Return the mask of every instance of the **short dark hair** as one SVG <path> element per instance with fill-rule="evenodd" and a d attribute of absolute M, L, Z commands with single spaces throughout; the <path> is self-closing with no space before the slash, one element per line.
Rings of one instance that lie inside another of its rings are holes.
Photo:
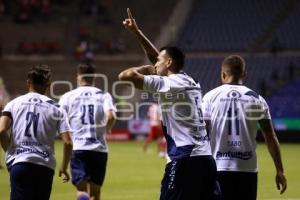
<path fill-rule="evenodd" d="M 28 78 L 34 86 L 43 88 L 43 89 L 47 88 L 50 83 L 51 78 L 52 74 L 51 70 L 48 65 L 42 64 L 30 68 L 30 69 L 27 76 Z"/>
<path fill-rule="evenodd" d="M 231 75 L 238 77 L 242 76 L 245 72 L 245 62 L 243 58 L 241 56 L 237 55 L 232 55 L 225 58 L 222 63 L 222 67 L 225 67 L 226 71 Z"/>
<path fill-rule="evenodd" d="M 174 66 L 176 67 L 176 71 L 178 72 L 183 68 L 185 59 L 185 56 L 182 51 L 178 48 L 174 46 L 167 46 L 163 47 L 159 50 L 161 51 L 165 50 L 166 52 L 172 59 L 175 64 Z"/>
<path fill-rule="evenodd" d="M 92 82 L 94 80 L 94 76 L 93 76 L 96 72 L 95 66 L 91 64 L 79 64 L 77 68 L 77 71 L 78 75 L 85 75 L 81 78 L 84 80 L 88 82 Z"/>

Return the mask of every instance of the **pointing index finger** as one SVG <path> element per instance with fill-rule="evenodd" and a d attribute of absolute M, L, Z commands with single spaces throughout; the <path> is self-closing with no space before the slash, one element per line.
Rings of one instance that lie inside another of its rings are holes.
<path fill-rule="evenodd" d="M 127 12 L 128 16 L 129 19 L 133 19 L 133 17 L 131 13 L 130 8 L 127 8 Z"/>

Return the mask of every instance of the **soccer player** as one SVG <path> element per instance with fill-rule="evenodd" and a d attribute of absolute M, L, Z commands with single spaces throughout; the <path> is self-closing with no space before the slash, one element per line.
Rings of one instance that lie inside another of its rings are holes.
<path fill-rule="evenodd" d="M 0 111 L 2 114 L 2 111 L 5 105 L 10 101 L 10 97 L 6 90 L 5 86 L 3 82 L 3 80 L 0 76 Z M 3 167 L 1 163 L 1 149 L 0 151 L 0 169 L 4 168 Z"/>
<path fill-rule="evenodd" d="M 216 167 L 215 162 L 211 154 L 211 149 L 202 114 L 201 103 L 201 89 L 199 84 L 181 70 L 184 64 L 184 55 L 177 47 L 165 47 L 158 51 L 154 46 L 142 33 L 137 26 L 128 8 L 128 18 L 123 22 L 124 26 L 135 34 L 146 52 L 149 58 L 155 65 L 148 65 L 130 68 L 120 73 L 118 79 L 132 82 L 136 88 L 146 91 L 160 94 L 159 102 L 162 112 L 162 121 L 164 133 L 167 141 L 167 151 L 170 161 L 166 166 L 161 188 L 160 200 L 196 200 L 200 199 L 207 200 L 211 199 L 215 185 L 216 177 Z"/>
<path fill-rule="evenodd" d="M 48 200 L 50 196 L 54 172 L 56 163 L 54 155 L 54 145 L 56 133 L 60 135 L 64 144 L 63 161 L 58 175 L 63 177 L 63 182 L 68 182 L 69 176 L 67 170 L 72 151 L 72 141 L 70 135 L 70 128 L 65 111 L 60 108 L 56 103 L 45 95 L 50 84 L 51 72 L 48 66 L 44 65 L 39 65 L 30 69 L 28 73 L 27 85 L 29 92 L 13 100 L 7 104 L 3 110 L 0 120 L 0 139 L 2 146 L 7 155 L 6 162 L 10 176 L 10 185 L 11 187 L 10 200 Z M 11 133 L 9 136 L 7 132 L 11 127 Z"/>
<path fill-rule="evenodd" d="M 281 159 L 279 143 L 273 128 L 270 114 L 268 106 L 265 100 L 254 91 L 243 85 L 243 80 L 245 77 L 245 63 L 242 57 L 235 54 L 224 59 L 221 69 L 221 76 L 223 85 L 214 89 L 206 94 L 203 98 L 203 107 L 204 117 L 207 121 L 206 123 L 210 128 L 209 136 L 210 136 L 212 151 L 217 164 L 218 174 L 218 181 L 220 185 L 222 196 L 222 200 L 256 200 L 257 192 L 257 173 L 256 138 L 259 123 L 267 145 L 274 162 L 277 171 L 276 178 L 277 187 L 281 194 L 286 190 L 287 184 Z"/>
<path fill-rule="evenodd" d="M 89 195 L 90 199 L 99 200 L 100 196 L 101 187 L 103 183 L 105 175 L 108 155 L 107 143 L 105 137 L 106 132 L 110 132 L 115 121 L 115 116 L 116 109 L 114 105 L 110 94 L 99 89 L 94 86 L 95 82 L 95 67 L 92 65 L 79 64 L 77 71 L 77 82 L 79 87 L 67 93 L 62 96 L 59 103 L 66 111 L 73 131 L 72 135 L 73 145 L 73 155 L 71 161 L 71 168 L 72 182 L 77 190 L 77 195 L 78 199 L 84 199 L 83 197 L 87 194 Z"/>

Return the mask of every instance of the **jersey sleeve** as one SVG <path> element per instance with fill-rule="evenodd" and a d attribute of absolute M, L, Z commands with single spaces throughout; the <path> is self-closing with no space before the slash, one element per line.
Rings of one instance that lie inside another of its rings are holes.
<path fill-rule="evenodd" d="M 106 112 L 110 110 L 115 111 L 113 112 L 117 112 L 117 110 L 113 102 L 112 96 L 108 93 L 106 93 L 104 97 L 103 108 L 105 113 Z"/>
<path fill-rule="evenodd" d="M 267 103 L 263 97 L 259 96 L 261 102 L 262 110 L 262 119 L 271 119 L 271 116 L 269 107 Z"/>
<path fill-rule="evenodd" d="M 6 116 L 11 118 L 12 120 L 13 108 L 13 103 L 11 102 L 9 102 L 4 108 L 2 111 L 2 116 Z"/>
<path fill-rule="evenodd" d="M 144 75 L 144 80 L 143 89 L 148 92 L 154 93 L 159 92 L 157 93 L 162 93 L 170 91 L 170 85 L 167 79 L 161 76 L 155 75 L 146 75 L 145 77 Z"/>
<path fill-rule="evenodd" d="M 67 113 L 69 112 L 67 99 L 66 96 L 62 96 L 59 101 L 59 104 L 63 110 L 64 109 Z"/>
<path fill-rule="evenodd" d="M 203 97 L 202 102 L 202 104 L 203 116 L 205 120 L 209 120 L 211 117 L 211 108 L 209 99 L 209 95 L 207 94 Z"/>
<path fill-rule="evenodd" d="M 69 119 L 68 119 L 66 111 L 64 109 L 60 108 L 59 110 L 60 116 L 58 124 L 58 128 L 57 130 L 58 134 L 61 134 L 67 132 L 72 132 L 72 130 L 69 123 Z"/>

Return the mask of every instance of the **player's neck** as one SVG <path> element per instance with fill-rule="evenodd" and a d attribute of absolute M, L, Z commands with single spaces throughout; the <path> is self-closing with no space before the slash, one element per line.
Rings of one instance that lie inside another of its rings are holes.
<path fill-rule="evenodd" d="M 93 84 L 79 84 L 80 87 L 89 86 L 93 86 Z"/>
<path fill-rule="evenodd" d="M 236 79 L 232 77 L 227 78 L 229 79 L 223 81 L 223 84 L 240 85 L 244 84 L 243 83 L 243 80 L 241 79 Z"/>
<path fill-rule="evenodd" d="M 38 90 L 31 87 L 30 87 L 28 91 L 30 93 L 36 93 L 44 95 L 45 93 L 44 89 L 42 92 L 42 90 Z"/>
<path fill-rule="evenodd" d="M 95 83 L 91 83 L 84 81 L 80 81 L 78 85 L 79 86 L 93 86 L 94 84 Z"/>

